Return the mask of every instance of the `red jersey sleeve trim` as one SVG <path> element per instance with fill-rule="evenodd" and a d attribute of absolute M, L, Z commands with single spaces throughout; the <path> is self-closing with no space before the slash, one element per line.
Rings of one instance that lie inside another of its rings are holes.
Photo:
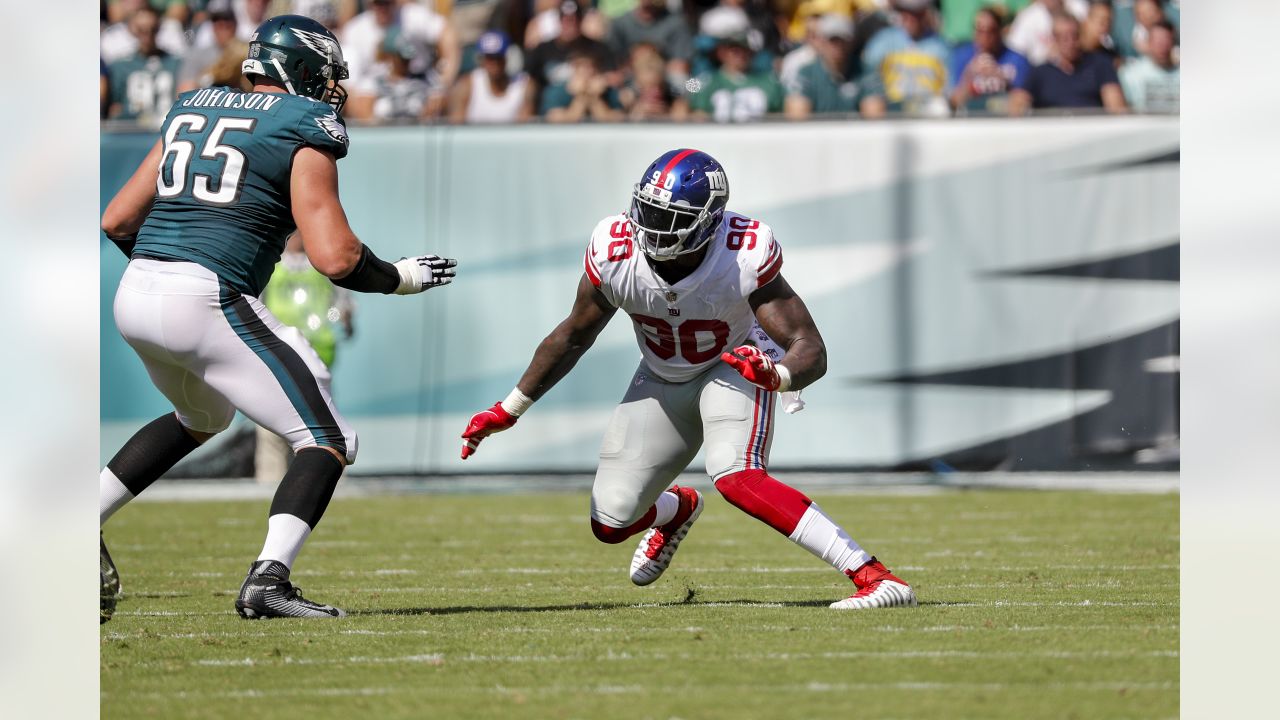
<path fill-rule="evenodd" d="M 757 287 L 763 287 L 774 279 L 780 271 L 782 264 L 782 253 L 780 247 L 775 244 L 767 260 L 763 263 L 758 272 Z"/>
<path fill-rule="evenodd" d="M 600 275 L 592 263 L 590 247 L 584 254 L 584 266 L 586 274 L 593 286 L 599 288 L 602 283 Z"/>

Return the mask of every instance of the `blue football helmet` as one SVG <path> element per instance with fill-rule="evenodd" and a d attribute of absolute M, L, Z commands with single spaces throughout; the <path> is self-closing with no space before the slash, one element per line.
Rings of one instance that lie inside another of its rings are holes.
<path fill-rule="evenodd" d="M 714 235 L 722 219 L 729 195 L 729 189 L 724 169 L 714 158 L 700 151 L 689 149 L 677 149 L 665 153 L 649 165 L 641 179 L 634 187 L 629 215 L 637 241 L 646 255 L 657 261 L 665 261 L 701 249 Z"/>

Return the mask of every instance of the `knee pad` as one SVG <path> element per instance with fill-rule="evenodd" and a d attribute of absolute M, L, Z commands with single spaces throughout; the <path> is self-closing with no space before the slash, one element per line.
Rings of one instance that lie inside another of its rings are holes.
<path fill-rule="evenodd" d="M 590 514 L 592 519 L 604 525 L 614 527 L 625 527 L 631 525 L 649 509 L 640 505 L 639 489 L 622 486 L 601 487 L 597 484 L 592 493 Z"/>

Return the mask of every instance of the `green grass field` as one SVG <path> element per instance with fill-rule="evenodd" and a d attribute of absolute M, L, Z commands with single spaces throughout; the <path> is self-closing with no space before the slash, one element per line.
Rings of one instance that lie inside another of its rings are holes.
<path fill-rule="evenodd" d="M 925 495 L 828 495 L 815 497 L 853 536 L 917 589 L 922 605 L 913 609 L 837 612 L 825 607 L 853 589 L 844 576 L 714 496 L 664 578 L 649 588 L 632 587 L 626 575 L 633 544 L 605 547 L 589 533 L 586 495 L 445 495 L 336 500 L 298 562 L 293 579 L 310 597 L 345 608 L 352 617 L 333 621 L 243 621 L 234 614 L 233 599 L 264 532 L 267 503 L 138 503 L 117 514 L 105 532 L 126 590 L 114 619 L 101 628 L 102 717 L 443 718 L 1054 718 L 1177 717 L 1179 688 L 1178 496 L 1060 492 L 970 491 Z"/>

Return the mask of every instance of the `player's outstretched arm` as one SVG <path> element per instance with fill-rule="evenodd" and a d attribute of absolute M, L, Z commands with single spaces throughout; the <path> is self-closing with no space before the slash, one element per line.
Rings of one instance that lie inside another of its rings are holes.
<path fill-rule="evenodd" d="M 455 274 L 456 260 L 432 255 L 415 256 L 390 263 L 380 259 L 356 237 L 350 226 L 339 199 L 336 160 L 330 153 L 313 147 L 303 147 L 295 154 L 291 174 L 290 192 L 293 217 L 303 242 L 304 249 L 312 265 L 340 287 L 359 292 L 390 294 L 411 294 L 451 283 Z"/>
<path fill-rule="evenodd" d="M 101 219 L 102 230 L 124 253 L 126 257 L 130 256 L 136 240 L 136 236 L 152 207 L 157 190 L 157 179 L 163 144 L 158 140 L 130 178 L 111 200 Z"/>
<path fill-rule="evenodd" d="M 774 280 L 750 295 L 749 300 L 761 328 L 786 351 L 783 357 L 777 364 L 753 346 L 743 346 L 722 355 L 722 359 L 753 383 L 770 390 L 782 391 L 802 389 L 816 381 L 825 374 L 827 365 L 825 345 L 813 319 L 803 301 L 780 273 Z"/>
<path fill-rule="evenodd" d="M 570 314 L 540 343 L 527 369 L 509 396 L 492 407 L 473 416 L 462 436 L 464 443 L 461 456 L 464 460 L 475 453 L 480 441 L 489 435 L 511 428 L 523 412 L 567 374 L 590 347 L 616 311 L 584 274 L 581 278 Z"/>

